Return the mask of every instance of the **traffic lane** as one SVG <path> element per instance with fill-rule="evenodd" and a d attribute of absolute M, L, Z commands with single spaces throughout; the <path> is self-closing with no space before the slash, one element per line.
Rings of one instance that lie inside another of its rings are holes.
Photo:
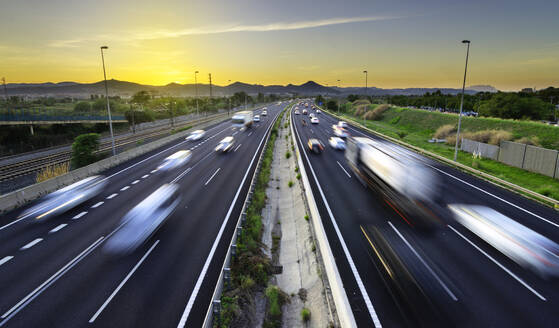
<path fill-rule="evenodd" d="M 448 231 L 443 230 L 432 236 L 420 236 L 421 242 L 413 242 L 427 248 L 424 252 L 432 256 L 439 263 L 438 267 L 446 269 L 446 276 L 452 277 L 455 285 L 462 286 L 460 290 L 475 291 L 473 296 L 467 297 L 463 301 L 467 307 L 477 314 L 481 308 L 486 309 L 491 308 L 495 302 L 502 302 L 502 289 L 507 291 L 511 294 L 503 297 L 507 300 L 516 299 L 510 297 L 521 295 L 528 300 L 532 300 L 538 306 L 537 298 L 527 289 L 515 281 L 508 278 L 501 269 L 494 265 L 490 268 L 474 265 L 475 273 L 468 273 L 464 278 L 464 273 L 472 264 L 465 267 L 453 264 L 455 257 L 466 257 L 466 261 L 470 263 L 478 263 L 482 260 L 476 252 L 465 254 L 454 254 L 450 255 L 446 252 L 441 252 L 440 244 L 451 243 L 455 249 L 464 249 L 464 243 L 455 236 L 442 242 L 439 237 L 446 235 Z M 327 195 L 329 190 L 339 190 L 343 182 L 332 180 L 337 174 L 340 178 L 343 174 L 336 171 L 334 166 L 329 170 L 320 166 L 324 163 L 333 163 L 334 161 L 329 159 L 325 161 L 321 158 L 327 154 L 332 155 L 332 152 L 325 151 L 321 156 L 317 156 L 312 159 L 316 174 L 322 176 L 321 183 Z M 331 206 L 334 213 L 351 213 L 351 218 L 344 218 L 340 228 L 349 220 L 359 217 L 359 211 L 352 211 L 351 208 L 361 208 L 368 203 L 361 201 L 357 202 L 348 209 L 343 208 L 337 209 L 338 205 L 353 201 L 354 197 L 347 200 L 341 201 L 332 201 Z M 496 316 L 501 324 L 514 325 L 515 321 L 520 322 L 539 322 L 538 318 L 532 318 L 523 312 L 523 317 L 513 317 L 511 321 L 506 320 L 503 322 L 507 312 L 496 314 L 494 309 L 492 316 L 482 318 L 479 322 L 492 322 Z M 345 190 L 337 195 L 327 197 L 338 200 L 343 198 L 345 194 L 356 195 L 359 191 L 349 191 Z M 477 287 L 480 280 L 482 285 L 487 284 L 493 278 L 501 283 L 496 289 L 493 283 L 486 286 Z M 400 225 L 400 229 L 407 230 L 406 224 L 399 219 L 396 224 Z M 508 261 L 500 254 L 492 254 L 501 261 Z M 523 274 L 522 270 L 512 264 L 513 270 Z M 395 220 L 390 218 L 390 213 L 386 213 L 387 220 Z M 374 211 L 370 209 L 365 213 L 373 213 Z M 548 318 L 552 312 L 546 312 Z M 450 271 L 446 268 L 457 268 Z M 349 234 L 344 233 L 344 239 Z M 489 275 L 486 271 L 493 271 Z M 415 231 L 410 235 L 415 236 Z M 460 279 L 453 278 L 460 277 Z"/>
<path fill-rule="evenodd" d="M 53 288 L 52 293 L 58 293 L 60 290 L 61 289 L 57 287 L 55 291 Z M 117 269 L 116 277 L 123 275 Z M 185 180 L 185 184 L 189 185 L 189 186 L 193 184 Z M 76 298 L 68 298 L 64 297 L 64 299 L 71 300 L 75 300 Z M 243 154 L 239 153 L 239 157 L 242 158 L 244 157 Z M 74 277 L 77 275 L 73 274 L 68 278 Z M 212 204 L 215 205 L 215 201 L 213 200 L 211 200 Z M 103 290 L 100 288 L 95 288 L 95 290 Z M 58 310 L 54 312 L 56 313 L 60 313 L 60 310 Z M 43 297 L 42 300 L 47 300 L 49 299 Z M 60 316 L 57 316 L 57 320 L 60 320 Z M 49 291 L 48 289 L 47 293 L 51 293 L 50 289 Z M 79 290 L 79 293 L 81 293 L 81 289 L 77 289 Z M 87 259 L 88 263 L 89 263 L 89 258 Z M 79 264 L 82 265 L 86 265 L 84 264 Z M 22 310 L 25 311 L 26 311 L 26 309 Z M 92 293 L 88 293 L 88 295 L 90 294 Z M 50 301 L 47 301 L 47 302 L 48 303 Z M 249 149 L 249 147 L 246 148 Z M 195 189 L 194 192 L 196 192 Z M 79 298 L 79 297 L 77 298 L 78 300 Z M 42 308 L 41 305 L 40 308 Z M 62 278 L 65 279 L 67 278 Z M 217 208 L 219 208 L 218 206 Z M 35 320 L 34 322 L 36 322 Z M 181 205 L 182 207 L 182 204 Z M 88 266 L 89 268 L 89 265 Z M 79 274 L 78 275 L 79 277 Z"/>

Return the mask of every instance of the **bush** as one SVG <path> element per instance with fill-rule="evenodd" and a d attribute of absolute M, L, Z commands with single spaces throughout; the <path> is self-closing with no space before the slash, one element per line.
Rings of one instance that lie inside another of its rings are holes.
<path fill-rule="evenodd" d="M 301 179 L 301 174 L 299 174 L 301 173 L 297 174 L 296 178 L 299 180 Z"/>
<path fill-rule="evenodd" d="M 299 168 L 297 166 L 295 169 L 295 172 L 299 172 Z"/>
<path fill-rule="evenodd" d="M 533 136 L 531 137 L 523 137 L 519 139 L 515 140 L 515 142 L 524 144 L 529 145 L 541 147 L 541 145 L 538 137 L 537 136 Z"/>
<path fill-rule="evenodd" d="M 81 113 L 90 112 L 92 109 L 92 107 L 90 103 L 88 102 L 77 102 L 74 107 L 74 111 L 77 112 Z"/>
<path fill-rule="evenodd" d="M 68 163 L 61 163 L 63 164 L 58 164 L 50 166 L 48 166 L 40 170 L 36 177 L 36 181 L 37 183 L 42 182 L 69 172 L 69 167 Z"/>
<path fill-rule="evenodd" d="M 288 187 L 292 188 L 291 187 L 295 184 L 294 183 L 293 181 L 289 181 L 288 183 Z"/>
<path fill-rule="evenodd" d="M 291 153 L 289 152 L 290 151 L 286 152 L 285 156 L 287 160 L 288 159 L 291 157 Z"/>
<path fill-rule="evenodd" d="M 483 131 L 471 132 L 465 132 L 460 135 L 460 140 L 462 138 L 471 140 L 495 145 L 499 145 L 501 141 L 508 141 L 512 139 L 512 135 L 510 132 L 502 130 L 481 130 Z M 454 145 L 456 138 L 456 134 L 446 137 L 446 143 L 450 145 Z"/>
<path fill-rule="evenodd" d="M 73 168 L 77 168 L 85 166 L 90 164 L 96 161 L 98 157 L 94 154 L 98 150 L 99 144 L 99 134 L 95 133 L 90 133 L 88 134 L 83 134 L 77 137 L 72 145 L 72 149 L 71 164 Z"/>
<path fill-rule="evenodd" d="M 309 216 L 307 215 L 305 215 L 304 218 L 307 222 L 309 220 Z"/>
<path fill-rule="evenodd" d="M 456 134 L 456 129 L 455 125 L 449 124 L 445 124 L 447 125 L 440 126 L 436 131 L 433 137 L 437 139 L 445 139 L 450 136 Z"/>
<path fill-rule="evenodd" d="M 402 131 L 398 131 L 397 134 L 400 139 L 404 139 L 407 135 L 407 132 Z"/>
<path fill-rule="evenodd" d="M 378 106 L 372 111 L 366 112 L 364 118 L 367 120 L 379 120 L 382 118 L 382 114 L 387 110 L 391 107 L 390 106 L 386 104 L 383 104 Z"/>
<path fill-rule="evenodd" d="M 308 322 L 310 320 L 311 314 L 310 310 L 306 308 L 303 308 L 301 312 L 302 321 L 304 322 Z"/>
<path fill-rule="evenodd" d="M 398 116 L 394 117 L 394 118 L 390 120 L 390 123 L 394 125 L 398 123 L 400 121 L 401 117 L 402 116 Z"/>

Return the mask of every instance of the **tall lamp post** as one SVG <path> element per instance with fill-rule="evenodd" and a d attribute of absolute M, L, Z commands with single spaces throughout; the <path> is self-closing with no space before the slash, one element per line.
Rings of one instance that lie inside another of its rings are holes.
<path fill-rule="evenodd" d="M 106 94 L 107 107 L 109 122 L 110 133 L 111 139 L 112 153 L 114 157 L 116 154 L 114 138 L 112 124 L 112 120 L 111 115 L 109 98 L 108 93 L 108 87 L 107 83 L 105 66 L 104 61 L 104 55 L 103 50 L 107 50 L 109 46 L 102 46 L 100 47 L 101 51 L 102 61 L 104 77 L 104 82 Z"/>
<path fill-rule="evenodd" d="M 337 103 L 338 115 L 340 114 L 340 106 L 338 101 Z M 337 85 L 338 87 L 340 83 L 340 79 L 337 79 Z"/>
<path fill-rule="evenodd" d="M 196 104 L 196 113 L 198 117 L 199 115 L 198 98 L 198 94 L 197 79 L 197 75 L 199 72 L 200 71 L 195 71 L 195 88 Z"/>
<path fill-rule="evenodd" d="M 228 100 L 229 100 L 228 116 L 230 116 L 231 104 L 231 97 L 230 95 Z M 231 80 L 229 78 L 228 82 L 229 86 L 231 84 Z"/>
<path fill-rule="evenodd" d="M 367 93 L 368 81 L 368 72 L 369 71 L 365 70 L 363 72 L 365 75 L 365 95 L 367 98 L 368 99 Z M 366 111 L 363 116 L 363 125 L 366 126 L 366 119 L 365 117 Z"/>
<path fill-rule="evenodd" d="M 460 109 L 459 114 L 459 118 L 457 132 L 455 144 L 454 160 L 456 163 L 457 159 L 458 147 L 460 132 L 461 125 L 461 121 L 463 106 L 464 94 L 466 77 L 468 62 L 469 53 L 470 41 L 468 40 L 463 40 L 462 42 L 463 44 L 467 44 L 467 50 L 465 68 L 463 83 L 461 98 Z"/>

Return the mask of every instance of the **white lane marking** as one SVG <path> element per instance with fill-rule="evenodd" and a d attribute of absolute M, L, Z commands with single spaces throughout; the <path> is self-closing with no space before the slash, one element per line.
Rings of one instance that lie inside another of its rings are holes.
<path fill-rule="evenodd" d="M 239 144 L 234 150 L 235 153 L 242 145 L 243 144 Z"/>
<path fill-rule="evenodd" d="M 249 136 L 253 133 L 251 132 L 247 135 Z"/>
<path fill-rule="evenodd" d="M 144 179 L 150 176 L 148 175 L 150 174 L 146 174 L 144 175 L 140 178 Z"/>
<path fill-rule="evenodd" d="M 80 213 L 73 217 L 72 219 L 78 219 L 87 214 L 88 212 L 86 211 L 84 211 Z"/>
<path fill-rule="evenodd" d="M 104 236 L 101 237 L 79 254 L 62 268 L 50 277 L 34 290 L 21 300 L 15 305 L 0 317 L 0 318 L 5 319 L 0 323 L 0 327 L 4 326 L 10 319 L 34 299 L 66 273 L 69 270 L 82 259 L 86 256 L 103 240 Z"/>
<path fill-rule="evenodd" d="M 136 180 L 132 182 L 132 185 L 136 184 L 140 181 L 138 180 Z"/>
<path fill-rule="evenodd" d="M 121 187 L 120 191 L 124 191 L 130 188 L 130 186 L 126 186 L 122 188 Z"/>
<path fill-rule="evenodd" d="M 544 301 L 546 301 L 546 298 L 544 297 L 534 289 L 522 280 L 507 268 L 496 260 L 467 238 L 450 225 L 447 226 L 452 230 L 471 245 L 484 255 L 508 274 L 529 290 L 539 298 Z"/>
<path fill-rule="evenodd" d="M 66 224 L 61 224 L 59 225 L 51 230 L 50 229 L 49 234 L 52 233 L 54 233 L 62 229 L 68 225 Z"/>
<path fill-rule="evenodd" d="M 529 214 L 542 220 L 554 226 L 559 227 L 559 224 L 553 222 L 532 212 L 525 209 L 500 197 L 493 194 L 480 188 L 465 181 L 433 166 L 429 164 L 425 163 L 427 165 L 438 171 L 459 181 L 486 194 L 491 196 L 524 212 Z"/>
<path fill-rule="evenodd" d="M 103 204 L 105 203 L 102 201 L 101 201 L 97 203 L 90 207 L 92 208 L 96 208 L 102 205 Z"/>
<path fill-rule="evenodd" d="M 189 172 L 190 172 L 192 168 L 190 167 L 188 168 L 184 171 L 172 181 L 171 180 L 171 184 L 174 183 L 179 180 L 185 175 Z"/>
<path fill-rule="evenodd" d="M 232 136 L 236 135 L 238 132 L 239 131 L 237 131 L 233 133 Z"/>
<path fill-rule="evenodd" d="M 409 243 L 403 236 L 389 220 L 388 222 L 391 227 L 398 235 L 425 267 L 438 282 L 454 301 L 458 301 L 458 299 L 440 278 L 427 264 L 423 259 Z"/>
<path fill-rule="evenodd" d="M 328 213 L 335 231 L 351 269 L 355 279 L 363 297 L 365 303 L 376 328 L 380 328 L 382 326 L 368 294 L 363 283 L 359 273 L 357 270 L 353 260 L 337 224 L 336 221 L 327 201 L 320 184 L 308 157 L 307 152 L 303 151 L 303 153 L 306 159 L 320 194 Z M 298 131 L 295 126 L 295 131 L 300 144 L 303 145 Z"/>
<path fill-rule="evenodd" d="M 32 241 L 20 248 L 20 250 L 26 250 L 32 247 L 37 244 L 43 240 L 42 238 L 38 238 Z"/>
<path fill-rule="evenodd" d="M 121 282 L 108 298 L 91 318 L 88 323 L 93 323 L 109 303 L 124 285 L 149 255 L 158 244 L 161 240 L 157 240 L 151 247 L 143 256 L 140 260 L 127 275 Z"/>
<path fill-rule="evenodd" d="M 157 170 L 157 169 L 155 169 L 149 172 L 152 174 L 153 174 L 158 171 Z"/>
<path fill-rule="evenodd" d="M 13 256 L 6 256 L 0 260 L 0 266 L 6 263 L 13 258 L 15 257 Z"/>
<path fill-rule="evenodd" d="M 117 196 L 119 194 L 116 193 L 114 193 L 112 194 L 105 199 L 111 199 Z"/>
<path fill-rule="evenodd" d="M 220 170 L 220 168 L 218 168 L 210 178 L 206 181 L 205 186 L 209 184 L 210 182 L 214 177 Z"/>
<path fill-rule="evenodd" d="M 337 163 L 340 167 L 345 173 L 350 179 L 351 177 L 351 176 L 340 163 L 338 160 Z"/>
<path fill-rule="evenodd" d="M 183 313 L 177 327 L 180 328 L 184 328 L 189 315 L 208 269 L 225 228 L 227 224 L 233 209 L 250 170 L 253 164 L 257 154 L 263 143 L 264 139 L 272 125 L 270 125 L 264 134 L 255 152 L 242 180 L 224 220 L 223 220 L 222 224 L 202 269 Z M 279 115 L 281 111 L 276 116 L 276 120 Z"/>

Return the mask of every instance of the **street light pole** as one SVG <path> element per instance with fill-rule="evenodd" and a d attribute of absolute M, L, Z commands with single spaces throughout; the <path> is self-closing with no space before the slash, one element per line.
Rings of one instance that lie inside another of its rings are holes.
<path fill-rule="evenodd" d="M 107 83 L 105 66 L 104 61 L 104 55 L 103 50 L 109 49 L 108 48 L 108 46 L 102 46 L 100 47 L 101 51 L 102 61 L 104 77 L 104 82 L 106 94 L 107 107 L 109 122 L 110 133 L 111 139 L 112 153 L 114 157 L 116 154 L 114 137 L 112 125 L 112 120 L 111 115 L 109 98 L 108 93 L 108 87 Z"/>
<path fill-rule="evenodd" d="M 365 95 L 367 98 L 368 99 L 367 93 L 368 81 L 368 72 L 369 71 L 365 70 L 362 72 L 364 73 L 366 78 L 365 79 Z M 366 117 L 365 119 L 366 110 L 365 113 L 363 115 L 363 125 L 366 126 Z"/>
<path fill-rule="evenodd" d="M 463 83 L 461 98 L 460 109 L 459 114 L 459 118 L 457 132 L 455 144 L 454 160 L 456 163 L 457 159 L 458 147 L 461 124 L 461 120 L 463 107 L 464 94 L 466 77 L 468 61 L 469 53 L 470 41 L 468 40 L 463 40 L 462 43 L 467 44 L 467 52 L 466 59 L 464 76 Z"/>
<path fill-rule="evenodd" d="M 340 107 L 339 102 L 335 102 L 337 103 L 338 115 L 340 114 Z M 339 86 L 340 80 L 341 79 L 337 79 L 337 83 L 338 82 L 336 86 L 337 87 Z"/>
<path fill-rule="evenodd" d="M 198 94 L 197 79 L 197 75 L 199 72 L 200 71 L 195 71 L 195 86 L 196 104 L 196 108 L 197 118 L 199 115 L 198 98 Z"/>
<path fill-rule="evenodd" d="M 228 99 L 229 101 L 228 116 L 228 117 L 230 116 L 231 104 L 231 97 L 230 95 Z M 231 82 L 231 81 L 232 80 L 228 80 L 229 86 Z"/>

